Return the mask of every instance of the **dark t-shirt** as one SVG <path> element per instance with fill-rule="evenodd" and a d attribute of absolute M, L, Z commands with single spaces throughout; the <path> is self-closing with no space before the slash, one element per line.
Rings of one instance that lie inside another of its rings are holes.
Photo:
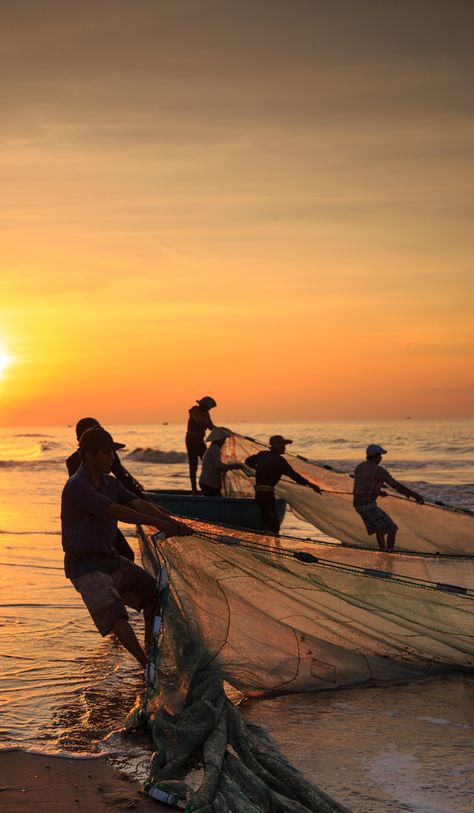
<path fill-rule="evenodd" d="M 213 429 L 213 424 L 208 410 L 203 409 L 198 405 L 192 407 L 189 411 L 189 416 L 187 428 L 187 439 L 197 442 L 202 442 L 204 438 L 207 429 Z"/>
<path fill-rule="evenodd" d="M 264 485 L 274 487 L 279 481 L 284 474 L 297 483 L 303 485 L 308 485 L 308 481 L 294 470 L 283 456 L 277 452 L 269 451 L 262 451 L 247 458 L 245 464 L 256 470 L 256 486 Z"/>
<path fill-rule="evenodd" d="M 119 562 L 119 556 L 115 548 L 117 532 L 117 520 L 105 514 L 107 507 L 114 502 L 126 505 L 136 499 L 136 495 L 126 489 L 116 478 L 106 474 L 102 475 L 102 486 L 100 490 L 95 487 L 89 478 L 82 463 L 77 472 L 67 482 L 62 493 L 61 515 L 62 531 L 62 544 L 65 554 L 65 573 L 68 578 L 74 578 L 95 571 L 113 572 Z"/>

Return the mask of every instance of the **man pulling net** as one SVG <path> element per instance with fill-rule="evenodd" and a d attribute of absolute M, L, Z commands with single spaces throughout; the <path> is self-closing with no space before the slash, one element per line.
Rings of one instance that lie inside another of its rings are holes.
<path fill-rule="evenodd" d="M 256 471 L 255 500 L 259 507 L 261 516 L 261 530 L 278 535 L 280 530 L 280 521 L 278 516 L 274 488 L 284 474 L 298 484 L 309 487 L 321 495 L 321 489 L 296 472 L 283 456 L 287 445 L 292 443 L 292 440 L 287 439 L 280 435 L 275 435 L 269 438 L 270 450 L 260 452 L 247 458 L 245 464 Z"/>
<path fill-rule="evenodd" d="M 388 496 L 382 490 L 383 485 L 388 485 L 404 496 L 415 499 L 418 504 L 425 504 L 422 496 L 394 479 L 385 468 L 380 465 L 383 455 L 387 453 L 379 444 L 372 444 L 367 447 L 365 460 L 356 467 L 354 473 L 354 508 L 361 517 L 365 525 L 368 535 L 375 534 L 381 550 L 393 551 L 398 527 L 389 515 L 378 506 L 376 501 L 379 496 Z"/>

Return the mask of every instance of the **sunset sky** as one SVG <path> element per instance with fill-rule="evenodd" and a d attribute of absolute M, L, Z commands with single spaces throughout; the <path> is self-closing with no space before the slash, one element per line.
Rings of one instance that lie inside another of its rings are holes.
<path fill-rule="evenodd" d="M 184 420 L 187 408 L 201 395 L 213 394 L 225 419 L 276 419 L 444 417 L 473 415 L 474 373 L 472 226 L 473 58 L 474 5 L 470 2 L 422 0 L 117 0 L 0 0 L 1 183 L 0 364 L 0 425 L 71 424 L 84 414 L 98 415 L 104 423 Z"/>

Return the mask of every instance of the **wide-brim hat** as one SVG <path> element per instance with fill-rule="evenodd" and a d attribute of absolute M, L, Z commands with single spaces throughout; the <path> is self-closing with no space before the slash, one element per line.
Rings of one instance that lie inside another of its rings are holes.
<path fill-rule="evenodd" d="M 274 435 L 269 438 L 269 444 L 270 446 L 275 445 L 287 445 L 292 443 L 294 442 L 290 439 L 284 438 L 283 436 L 279 435 Z"/>
<path fill-rule="evenodd" d="M 206 439 L 207 442 L 212 442 L 220 440 L 226 439 L 232 435 L 231 431 L 227 429 L 218 427 L 214 427 L 209 434 Z"/>
<path fill-rule="evenodd" d="M 102 451 L 115 451 L 124 448 L 125 444 L 115 442 L 110 434 L 104 428 L 97 426 L 89 429 L 82 433 L 79 439 L 79 447 L 81 451 L 91 451 L 95 452 Z"/>

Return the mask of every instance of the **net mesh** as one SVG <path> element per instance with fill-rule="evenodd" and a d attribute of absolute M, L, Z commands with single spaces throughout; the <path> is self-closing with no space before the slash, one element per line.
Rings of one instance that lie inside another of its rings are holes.
<path fill-rule="evenodd" d="M 380 502 L 398 526 L 397 549 L 392 554 L 376 549 L 352 503 L 352 477 L 331 468 L 290 454 L 286 456 L 294 469 L 325 492 L 320 495 L 283 477 L 274 491 L 324 535 L 316 541 L 272 536 L 190 520 L 195 536 L 155 542 L 152 534 L 140 533 L 143 563 L 158 578 L 163 620 L 159 637 L 154 637 L 151 662 L 154 670 L 142 708 L 134 716 L 135 723 L 150 727 L 156 747 L 147 788 L 154 797 L 180 803 L 187 811 L 249 813 L 260 811 L 341 811 L 345 809 L 293 769 L 260 729 L 247 726 L 230 698 L 337 688 L 421 678 L 454 669 L 474 669 L 474 575 L 473 514 L 432 504 L 420 506 L 392 493 Z M 254 440 L 235 435 L 227 439 L 221 455 L 226 462 L 240 462 L 266 447 Z M 255 481 L 240 470 L 226 474 L 227 495 L 253 498 Z"/>
<path fill-rule="evenodd" d="M 286 454 L 286 458 L 294 469 L 308 480 L 322 488 L 325 494 L 319 495 L 310 489 L 299 485 L 286 478 L 282 478 L 275 489 L 277 496 L 284 498 L 295 512 L 330 537 L 339 540 L 345 544 L 360 547 L 377 546 L 375 536 L 368 536 L 361 518 L 354 509 L 352 503 L 352 491 L 353 481 L 350 475 L 335 470 L 330 467 L 304 459 L 296 455 Z M 461 554 L 474 555 L 474 516 L 472 512 L 452 509 L 433 503 L 419 505 L 387 489 L 388 495 L 379 500 L 381 506 L 392 518 L 398 527 L 396 546 L 398 550 L 456 555 Z M 221 454 L 225 462 L 244 462 L 247 457 L 268 447 L 250 438 L 234 435 L 226 440 Z M 254 480 L 239 470 L 226 473 L 226 490 L 229 495 L 240 496 L 254 496 Z"/>
<path fill-rule="evenodd" d="M 330 811 L 344 809 L 291 768 L 261 733 L 247 727 L 224 691 L 225 685 L 247 697 L 279 692 L 318 690 L 424 677 L 455 668 L 470 670 L 474 667 L 474 623 L 473 559 L 352 549 L 328 543 L 312 543 L 228 529 L 193 521 L 194 537 L 166 540 L 154 546 L 151 535 L 141 537 L 143 560 L 155 573 L 167 571 L 169 580 L 159 644 L 154 650 L 155 676 L 148 692 L 144 717 L 153 734 L 156 748 L 149 785 L 182 801 L 187 810 L 212 811 L 296 810 Z"/>

